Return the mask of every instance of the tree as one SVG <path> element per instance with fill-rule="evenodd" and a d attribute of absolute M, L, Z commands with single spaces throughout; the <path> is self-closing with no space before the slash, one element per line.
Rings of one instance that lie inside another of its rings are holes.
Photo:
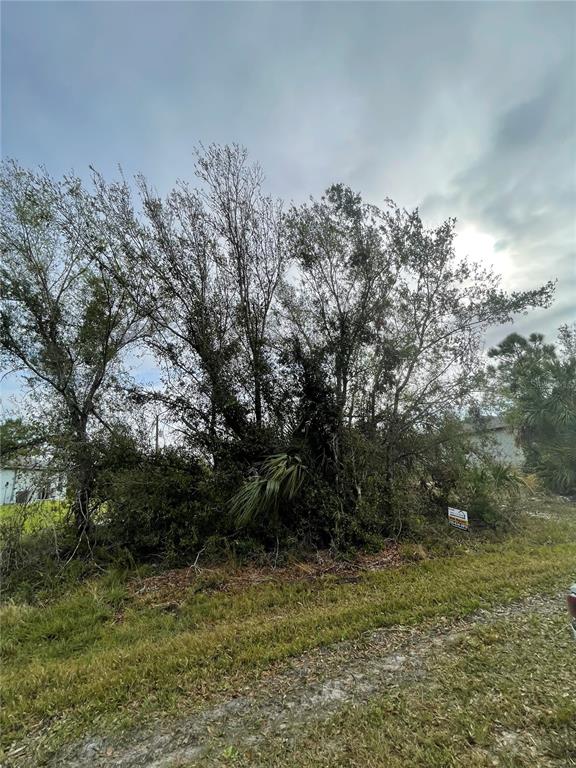
<path fill-rule="evenodd" d="M 41 398 L 45 419 L 54 418 L 58 425 L 59 445 L 69 468 L 69 484 L 75 494 L 72 509 L 78 536 L 89 532 L 95 476 L 94 446 L 91 439 L 95 426 L 111 430 L 110 400 L 121 380 L 123 356 L 126 350 L 146 335 L 146 322 L 126 291 L 121 290 L 101 266 L 100 258 L 118 246 L 94 205 L 94 199 L 83 187 L 79 179 L 70 176 L 56 181 L 45 172 L 35 173 L 21 169 L 15 162 L 5 162 L 0 173 L 1 213 L 0 238 L 3 261 L 0 270 L 3 297 L 0 332 L 0 347 L 4 361 L 22 371 L 29 384 Z"/>
<path fill-rule="evenodd" d="M 352 485 L 359 490 L 348 497 L 359 499 L 367 464 L 383 478 L 382 494 L 386 509 L 391 512 L 394 483 L 406 468 L 420 465 L 423 473 L 438 444 L 455 436 L 454 428 L 444 429 L 459 420 L 474 403 L 482 371 L 482 335 L 490 325 L 505 323 L 531 307 L 547 306 L 553 293 L 552 283 L 531 291 L 505 293 L 500 287 L 500 277 L 456 255 L 454 249 L 455 222 L 452 218 L 432 230 L 424 227 L 418 211 L 404 212 L 389 202 L 385 210 L 364 204 L 359 196 L 340 184 L 330 188 L 321 202 L 312 202 L 291 212 L 292 252 L 299 265 L 299 285 L 284 287 L 284 308 L 291 330 L 306 353 L 322 357 L 339 406 L 339 446 L 344 433 L 359 429 L 368 439 L 367 452 L 378 456 L 378 465 L 339 450 L 339 463 L 352 465 Z"/>
<path fill-rule="evenodd" d="M 334 461 L 338 464 L 342 429 L 357 424 L 364 397 L 374 406 L 376 393 L 386 376 L 386 358 L 381 354 L 378 367 L 374 366 L 372 380 L 368 382 L 365 355 L 368 349 L 384 351 L 387 344 L 383 322 L 390 303 L 391 290 L 397 277 L 398 266 L 385 247 L 383 235 L 383 214 L 376 207 L 363 204 L 361 198 L 343 185 L 333 185 L 319 202 L 312 202 L 292 211 L 289 218 L 291 254 L 299 269 L 296 284 L 284 282 L 282 294 L 286 333 L 293 339 L 294 359 L 301 367 L 306 377 L 315 368 L 317 380 L 322 368 L 327 372 L 329 386 L 333 388 L 337 412 L 336 420 L 332 422 Z"/>
<path fill-rule="evenodd" d="M 250 384 L 255 424 L 261 428 L 265 415 L 265 406 L 272 406 L 270 346 L 267 336 L 272 305 L 286 265 L 282 205 L 262 192 L 263 174 L 259 165 L 248 165 L 247 151 L 237 145 L 223 146 L 211 145 L 202 153 L 198 153 L 197 175 L 206 185 L 200 193 L 207 206 L 209 219 L 222 246 L 219 255 L 218 264 L 225 278 L 234 287 L 235 317 L 240 332 L 239 337 L 251 376 Z"/>
<path fill-rule="evenodd" d="M 277 346 L 282 347 L 288 396 L 284 400 L 283 423 L 293 425 L 290 433 L 285 432 L 281 468 L 292 471 L 291 457 L 296 455 L 306 469 L 298 486 L 310 492 L 315 480 L 322 480 L 321 494 L 332 493 L 329 539 L 335 543 L 348 520 L 348 531 L 357 527 L 368 502 L 383 529 L 402 513 L 397 501 L 407 487 L 425 487 L 428 480 L 442 482 L 453 455 L 465 456 L 468 437 L 463 426 L 463 416 L 475 405 L 482 375 L 482 337 L 488 326 L 508 322 L 516 314 L 549 303 L 554 289 L 551 283 L 531 291 L 505 293 L 498 276 L 464 259 L 458 259 L 454 250 L 455 221 L 450 219 L 433 229 L 426 229 L 417 211 L 402 211 L 389 200 L 384 210 L 364 203 L 359 195 L 343 185 L 333 185 L 322 199 L 291 209 L 287 221 L 289 255 L 294 266 L 281 284 Z M 235 498 L 233 508 L 242 518 L 262 512 L 273 488 L 282 493 L 275 473 L 271 484 L 268 464 L 263 461 L 260 471 Z"/>
<path fill-rule="evenodd" d="M 262 174 L 258 166 L 248 165 L 246 151 L 237 146 L 212 146 L 198 153 L 197 174 L 200 184 L 197 189 L 180 182 L 162 201 L 141 176 L 138 181 L 142 211 L 135 211 L 128 187 L 116 187 L 112 193 L 100 177 L 96 177 L 102 214 L 122 243 L 121 252 L 111 254 L 106 268 L 152 319 L 155 331 L 147 341 L 163 366 L 165 390 L 152 396 L 163 399 L 178 419 L 190 443 L 215 458 L 226 441 L 241 441 L 270 424 L 276 403 L 269 326 L 278 283 L 284 269 L 283 224 L 280 205 L 262 193 Z M 143 290 L 136 294 L 131 285 L 134 272 L 143 276 Z"/>
<path fill-rule="evenodd" d="M 0 425 L 0 459 L 3 461 L 9 461 L 19 457 L 26 456 L 32 454 L 45 443 L 46 437 L 37 424 L 24 422 L 20 416 L 15 418 L 6 418 Z"/>
<path fill-rule="evenodd" d="M 560 327 L 558 345 L 545 343 L 543 334 L 533 333 L 528 338 L 512 333 L 487 354 L 496 362 L 488 370 L 505 414 L 515 430 L 526 457 L 526 468 L 539 475 L 550 489 L 563 493 L 576 493 L 576 326 L 565 326 Z"/>
<path fill-rule="evenodd" d="M 332 185 L 323 198 L 284 212 L 281 203 L 264 194 L 262 172 L 239 146 L 211 146 L 198 152 L 196 187 L 180 182 L 162 199 L 142 177 L 136 178 L 136 192 L 123 180 L 110 184 L 94 171 L 89 192 L 75 177 L 59 181 L 6 164 L 2 174 L 2 278 L 5 301 L 0 344 L 7 362 L 20 366 L 41 398 L 46 415 L 55 422 L 75 493 L 73 508 L 80 536 L 90 527 L 91 505 L 99 500 L 97 478 L 108 454 L 120 455 L 131 440 L 114 424 L 114 399 L 130 393 L 135 401 L 157 400 L 169 409 L 212 494 L 210 501 L 219 516 L 244 477 L 253 478 L 235 497 L 230 509 L 240 521 L 270 514 L 280 530 L 308 531 L 309 541 L 336 542 L 362 528 L 366 508 L 383 531 L 398 512 L 399 489 L 425 486 L 430 478 L 451 475 L 437 470 L 459 454 L 463 418 L 475 402 L 482 374 L 482 336 L 488 327 L 551 301 L 552 283 L 531 291 L 505 293 L 495 274 L 456 256 L 453 244 L 456 223 L 451 219 L 432 229 L 425 228 L 418 211 L 403 211 L 389 201 L 383 209 L 370 205 L 343 184 Z M 152 349 L 163 369 L 163 385 L 147 391 L 128 386 L 122 369 L 126 349 L 143 341 Z M 102 430 L 118 435 L 115 441 L 104 440 Z M 260 518 L 260 531 L 271 527 Z"/>
<path fill-rule="evenodd" d="M 445 427 L 460 418 L 475 405 L 482 374 L 483 335 L 490 326 L 510 322 L 516 314 L 525 313 L 529 308 L 548 305 L 554 290 L 552 282 L 534 290 L 506 292 L 500 288 L 501 277 L 478 264 L 457 257 L 454 249 L 455 219 L 449 219 L 431 230 L 424 226 L 418 211 L 405 212 L 390 204 L 386 219 L 387 246 L 394 254 L 400 265 L 399 275 L 393 290 L 391 318 L 387 330 L 394 365 L 378 404 L 377 413 L 382 425 L 382 438 L 385 445 L 385 474 L 392 478 L 395 465 L 417 462 L 425 466 L 434 442 L 444 439 Z M 448 429 L 446 434 L 454 436 L 454 429 Z"/>

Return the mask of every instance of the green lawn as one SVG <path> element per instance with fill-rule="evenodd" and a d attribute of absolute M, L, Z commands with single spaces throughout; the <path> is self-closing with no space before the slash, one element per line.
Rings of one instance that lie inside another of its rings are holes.
<path fill-rule="evenodd" d="M 31 731 L 44 754 L 68 740 L 96 730 L 112 730 L 144 719 L 181 714 L 204 703 L 225 698 L 269 669 L 304 651 L 384 626 L 432 624 L 443 617 L 465 616 L 480 608 L 507 603 L 525 595 L 563 589 L 576 575 L 576 508 L 570 504 L 536 505 L 553 517 L 527 518 L 514 536 L 500 542 L 461 544 L 457 554 L 409 564 L 386 571 L 363 573 L 356 583 L 340 583 L 336 577 L 323 577 L 313 582 L 265 583 L 234 593 L 188 590 L 175 605 L 147 606 L 127 588 L 125 576 L 108 575 L 82 583 L 64 595 L 37 605 L 9 604 L 2 609 L 2 737 L 4 746 L 21 740 Z M 458 540 L 467 542 L 465 533 Z"/>

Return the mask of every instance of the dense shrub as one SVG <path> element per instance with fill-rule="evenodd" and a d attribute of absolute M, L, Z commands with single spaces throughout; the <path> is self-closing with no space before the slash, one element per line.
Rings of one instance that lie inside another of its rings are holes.
<path fill-rule="evenodd" d="M 110 539 L 118 546 L 123 547 L 138 557 L 168 556 L 174 559 L 186 557 L 203 546 L 207 538 L 218 534 L 222 529 L 221 511 L 211 502 L 207 471 L 196 459 L 185 456 L 173 450 L 166 450 L 156 455 L 142 457 L 137 466 L 109 472 L 102 481 L 100 490 L 106 497 L 105 525 Z"/>
<path fill-rule="evenodd" d="M 8 366 L 27 371 L 50 448 L 67 478 L 70 515 L 76 526 L 75 554 L 126 552 L 128 557 L 185 560 L 216 540 L 242 551 L 296 543 L 342 550 L 358 546 L 377 546 L 385 537 L 399 537 L 444 512 L 448 503 L 468 507 L 481 524 L 497 527 L 502 512 L 495 472 L 472 466 L 461 417 L 476 406 L 484 375 L 483 336 L 491 326 L 501 326 L 519 313 L 551 304 L 553 283 L 525 291 L 503 292 L 500 278 L 456 253 L 454 218 L 426 228 L 418 210 L 406 211 L 389 201 L 380 209 L 343 184 L 333 184 L 320 199 L 287 208 L 263 192 L 263 175 L 241 147 L 209 145 L 197 152 L 196 187 L 180 182 L 162 200 L 144 179 L 109 184 L 95 171 L 89 184 L 70 176 L 59 181 L 8 162 L 0 170 L 1 237 L 6 264 L 0 268 L 5 286 L 0 339 L 0 353 Z M 529 356 L 543 372 L 539 379 L 524 364 L 528 341 L 501 349 L 504 374 L 510 350 L 518 384 L 540 383 L 521 426 L 535 470 L 554 476 L 554 487 L 568 491 L 574 487 L 574 336 L 566 334 L 568 365 L 560 365 L 547 350 Z M 150 390 L 130 383 L 125 362 L 130 344 L 148 347 L 162 369 L 161 385 Z M 151 453 L 147 405 L 164 412 L 179 446 Z M 35 445 L 38 436 L 13 419 L 4 430 L 16 451 Z M 129 417 L 131 407 L 143 408 L 143 419 Z"/>

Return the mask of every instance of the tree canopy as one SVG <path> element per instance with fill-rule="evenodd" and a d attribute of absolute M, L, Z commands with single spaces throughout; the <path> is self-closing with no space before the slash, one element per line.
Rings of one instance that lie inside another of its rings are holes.
<path fill-rule="evenodd" d="M 92 506 L 116 484 L 98 486 L 97 448 L 104 434 L 119 434 L 117 397 L 129 397 L 136 408 L 157 400 L 169 412 L 175 437 L 203 483 L 214 483 L 207 505 L 232 527 L 246 523 L 288 530 L 332 543 L 367 526 L 384 532 L 401 516 L 402 496 L 433 485 L 440 497 L 448 492 L 450 469 L 465 437 L 461 419 L 476 403 L 483 365 L 483 335 L 488 327 L 508 322 L 518 314 L 551 303 L 552 283 L 526 291 L 503 291 L 499 275 L 455 254 L 455 220 L 427 229 L 418 210 L 405 211 L 388 200 L 378 208 L 341 183 L 331 186 L 322 198 L 292 207 L 265 194 L 263 173 L 240 146 L 211 146 L 198 150 L 195 184 L 180 182 L 161 199 L 145 179 L 108 183 L 95 171 L 88 186 L 73 176 L 58 180 L 5 162 L 2 171 L 1 277 L 4 297 L 0 343 L 5 361 L 21 369 L 59 425 L 74 494 L 78 531 L 88 528 Z M 162 385 L 146 390 L 127 381 L 127 350 L 147 348 L 162 369 Z M 524 374 L 515 359 L 522 352 L 545 362 L 546 371 L 566 370 L 550 350 L 531 342 L 508 342 L 500 354 L 521 388 Z"/>
<path fill-rule="evenodd" d="M 558 344 L 546 343 L 542 334 L 533 333 L 528 338 L 512 333 L 488 353 L 495 363 L 490 370 L 498 389 L 498 394 L 503 400 L 503 410 L 515 430 L 526 457 L 527 468 L 542 477 L 546 485 L 555 491 L 568 494 L 576 494 L 576 326 L 564 326 L 559 329 Z"/>

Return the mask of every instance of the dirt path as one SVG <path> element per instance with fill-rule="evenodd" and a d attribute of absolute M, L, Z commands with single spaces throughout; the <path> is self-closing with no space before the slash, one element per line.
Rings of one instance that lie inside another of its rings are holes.
<path fill-rule="evenodd" d="M 266 739 L 268 735 L 282 733 L 289 739 L 302 725 L 326 720 L 345 704 L 366 702 L 389 686 L 396 685 L 423 675 L 425 658 L 454 641 L 477 625 L 531 612 L 546 613 L 562 609 L 562 597 L 531 597 L 520 603 L 480 612 L 466 619 L 451 623 L 448 628 L 423 631 L 414 628 L 398 627 L 371 632 L 354 641 L 315 650 L 292 660 L 288 668 L 260 683 L 258 692 L 247 691 L 241 696 L 177 721 L 159 723 L 156 727 L 127 733 L 121 738 L 91 738 L 71 747 L 53 759 L 49 765 L 60 768 L 175 768 L 182 765 L 212 765 L 229 745 L 239 748 L 251 746 Z"/>

